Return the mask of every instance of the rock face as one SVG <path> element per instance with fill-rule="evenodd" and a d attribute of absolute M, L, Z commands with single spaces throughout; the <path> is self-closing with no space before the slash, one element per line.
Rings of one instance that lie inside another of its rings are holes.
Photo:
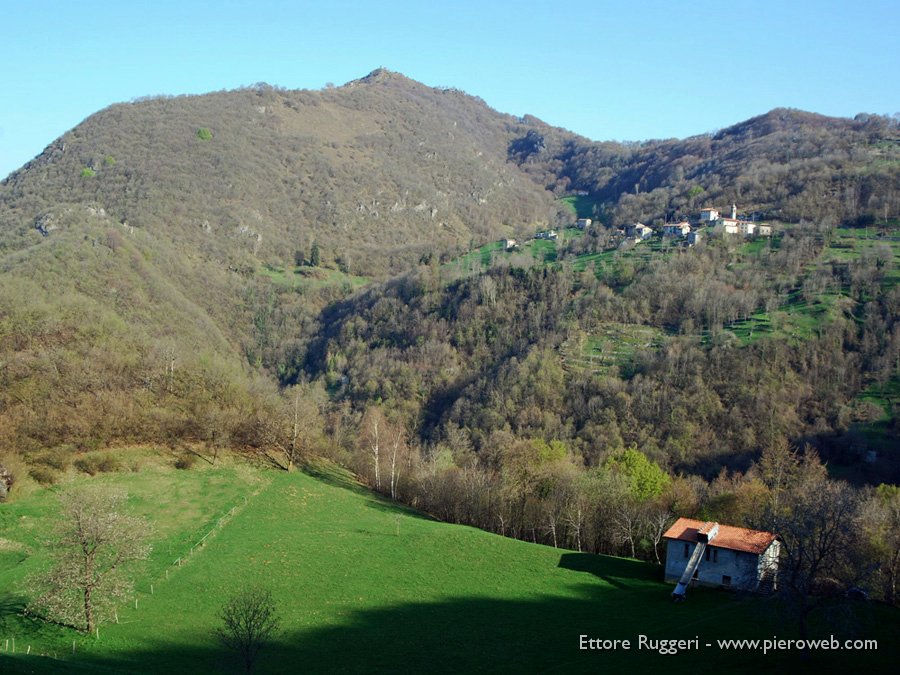
<path fill-rule="evenodd" d="M 0 465 L 0 502 L 5 500 L 13 481 L 11 473 L 2 465 Z"/>

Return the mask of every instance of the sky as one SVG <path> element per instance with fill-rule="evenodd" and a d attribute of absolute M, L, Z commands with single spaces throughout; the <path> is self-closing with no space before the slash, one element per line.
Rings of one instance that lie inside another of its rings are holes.
<path fill-rule="evenodd" d="M 287 88 L 320 89 L 328 83 L 340 85 L 382 66 L 432 86 L 453 86 L 480 97 L 500 112 L 531 115 L 596 140 L 640 140 L 689 136 L 722 128 L 780 106 L 850 118 L 860 112 L 891 114 L 900 111 L 900 4 L 897 0 L 665 0 L 554 0 L 421 0 L 417 1 L 307 0 L 153 0 L 0 0 L 0 41 L 5 56 L 0 71 L 0 179 L 41 152 L 52 141 L 91 114 L 111 104 L 150 95 L 197 94 L 263 82 Z"/>

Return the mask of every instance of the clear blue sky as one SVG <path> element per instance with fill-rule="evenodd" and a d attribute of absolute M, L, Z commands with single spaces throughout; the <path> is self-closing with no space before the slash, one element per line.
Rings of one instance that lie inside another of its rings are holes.
<path fill-rule="evenodd" d="M 416 1 L 160 0 L 0 0 L 0 40 L 4 57 L 0 72 L 0 178 L 23 164 L 61 134 L 104 106 L 146 95 L 199 93 L 263 82 L 290 88 L 320 88 L 329 82 L 340 85 L 382 65 L 433 86 L 454 86 L 480 97 L 497 110 L 519 115 L 529 113 L 597 140 L 634 140 L 687 136 L 717 129 L 783 105 L 843 117 L 862 112 L 892 114 L 900 110 L 900 3 L 896 0 L 792 0 L 642 1 L 420 0 Z"/>

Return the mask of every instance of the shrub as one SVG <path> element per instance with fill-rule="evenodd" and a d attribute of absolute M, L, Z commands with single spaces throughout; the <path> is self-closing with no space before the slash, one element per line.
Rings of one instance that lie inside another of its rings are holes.
<path fill-rule="evenodd" d="M 71 466 L 73 448 L 68 445 L 61 445 L 48 450 L 37 457 L 33 460 L 38 465 L 58 471 L 65 472 Z"/>
<path fill-rule="evenodd" d="M 96 176 L 96 171 L 89 167 L 84 167 L 81 171 L 80 176 L 83 178 L 90 178 Z"/>
<path fill-rule="evenodd" d="M 196 457 L 194 454 L 185 452 L 176 459 L 175 463 L 175 467 L 178 469 L 188 470 L 192 468 L 196 461 Z"/>
<path fill-rule="evenodd" d="M 55 485 L 59 479 L 59 474 L 51 468 L 44 466 L 34 466 L 29 469 L 29 474 L 36 482 L 45 487 Z"/>
<path fill-rule="evenodd" d="M 207 128 L 199 128 L 197 131 L 197 135 L 199 139 L 203 141 L 207 141 L 211 140 L 213 136 L 211 131 Z"/>
<path fill-rule="evenodd" d="M 75 467 L 79 470 L 92 476 L 98 473 L 109 473 L 121 470 L 122 465 L 118 458 L 109 454 L 99 454 L 97 455 L 89 455 L 81 457 L 74 462 Z"/>

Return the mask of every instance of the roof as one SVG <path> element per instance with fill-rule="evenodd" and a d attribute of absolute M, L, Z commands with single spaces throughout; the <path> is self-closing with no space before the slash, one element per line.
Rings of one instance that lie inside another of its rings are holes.
<path fill-rule="evenodd" d="M 718 528 L 718 533 L 708 544 L 715 547 L 757 554 L 763 553 L 776 539 L 776 535 L 770 532 L 760 531 L 720 524 Z M 698 532 L 708 532 L 715 523 L 689 519 L 681 517 L 665 532 L 663 538 L 696 543 L 698 539 Z"/>

